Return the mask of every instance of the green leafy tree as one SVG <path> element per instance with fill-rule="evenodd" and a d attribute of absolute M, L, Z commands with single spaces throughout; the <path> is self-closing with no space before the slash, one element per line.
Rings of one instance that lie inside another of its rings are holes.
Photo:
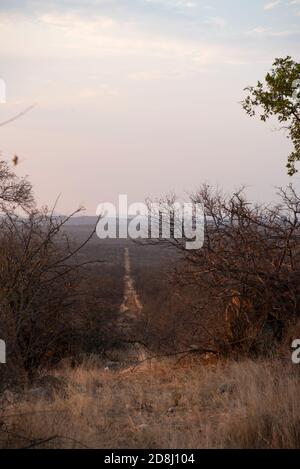
<path fill-rule="evenodd" d="M 271 117 L 276 117 L 288 134 L 287 138 L 290 139 L 293 145 L 293 149 L 288 158 L 287 166 L 288 172 L 291 176 L 297 172 L 295 163 L 300 160 L 300 63 L 293 61 L 291 57 L 287 56 L 286 58 L 276 58 L 274 62 L 271 71 L 265 76 L 265 83 L 258 82 L 255 87 L 248 87 L 245 89 L 249 94 L 242 103 L 244 109 L 251 117 L 258 114 L 260 118 L 264 122 Z"/>

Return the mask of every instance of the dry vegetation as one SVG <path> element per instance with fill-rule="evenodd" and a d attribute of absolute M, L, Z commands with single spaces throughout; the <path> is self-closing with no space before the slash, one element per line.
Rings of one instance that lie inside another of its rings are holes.
<path fill-rule="evenodd" d="M 48 388 L 31 390 L 20 396 L 6 393 L 2 398 L 1 423 L 1 446 L 6 447 L 130 448 L 298 448 L 300 441 L 300 406 L 298 398 L 300 376 L 297 368 L 280 361 L 258 361 L 224 362 L 176 361 L 164 360 L 160 362 L 146 363 L 133 370 L 105 371 L 101 365 L 90 359 L 78 367 L 71 369 L 67 363 L 51 374 L 58 379 L 52 383 L 48 375 Z"/>
<path fill-rule="evenodd" d="M 193 198 L 204 203 L 206 214 L 206 237 L 202 250 L 186 252 L 181 241 L 161 240 L 158 246 L 144 246 L 125 241 L 97 240 L 91 227 L 68 225 L 69 217 L 58 218 L 48 211 L 35 209 L 30 183 L 17 177 L 0 161 L 0 240 L 0 296 L 1 336 L 7 343 L 7 364 L 1 368 L 0 391 L 0 443 L 3 448 L 86 448 L 295 448 L 300 444 L 300 406 L 296 400 L 300 379 L 297 366 L 291 364 L 291 339 L 299 337 L 300 299 L 299 279 L 300 269 L 300 199 L 292 187 L 281 193 L 281 203 L 270 207 L 249 205 L 242 191 L 227 197 L 204 186 Z M 132 280 L 143 305 L 139 316 L 122 312 L 124 263 L 122 254 L 126 245 L 130 250 Z"/>
<path fill-rule="evenodd" d="M 298 400 L 300 369 L 291 362 L 291 341 L 300 336 L 300 197 L 292 185 L 278 191 L 277 202 L 269 205 L 249 203 L 243 188 L 229 195 L 204 184 L 189 200 L 204 207 L 204 243 L 201 249 L 187 250 L 184 239 L 167 238 L 141 245 L 127 241 L 97 240 L 94 227 L 85 227 L 77 217 L 78 226 L 70 221 L 80 210 L 67 217 L 54 216 L 54 210 L 37 209 L 30 181 L 17 177 L 6 162 L 0 162 L 0 335 L 7 345 L 7 364 L 0 369 L 0 448 L 298 448 L 300 444 L 300 404 Z M 285 98 L 294 92 L 294 83 L 299 74 L 299 65 L 288 57 L 274 61 L 272 72 L 266 76 L 267 89 L 259 82 L 257 88 L 247 88 L 250 94 L 242 104 L 249 116 L 255 115 L 257 105 L 262 107 L 261 121 L 274 115 L 285 124 L 295 149 L 288 158 L 289 175 L 296 171 L 294 165 L 299 159 L 299 103 Z M 175 196 L 170 195 L 160 201 L 159 221 L 163 210 L 169 215 L 173 234 L 182 229 L 182 217 L 177 218 Z M 124 269 L 123 250 L 130 247 L 131 261 L 127 255 Z M 4 125 L 26 113 L 28 109 L 0 125 Z M 19 160 L 16 154 L 12 161 L 16 166 Z"/>

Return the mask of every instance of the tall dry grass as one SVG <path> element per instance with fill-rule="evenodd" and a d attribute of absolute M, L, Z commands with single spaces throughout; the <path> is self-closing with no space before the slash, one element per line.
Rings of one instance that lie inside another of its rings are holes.
<path fill-rule="evenodd" d="M 0 438 L 2 447 L 120 448 L 294 448 L 300 445 L 300 405 L 298 397 L 300 376 L 297 366 L 285 362 L 275 361 L 258 362 L 248 361 L 209 364 L 193 363 L 178 363 L 164 360 L 153 364 L 148 363 L 133 370 L 107 371 L 91 363 L 85 363 L 81 366 L 73 369 L 66 365 L 55 371 L 56 377 L 63 377 L 67 385 L 66 393 L 56 392 L 52 397 L 43 394 L 41 389 L 26 392 L 21 396 L 10 396 L 1 411 L 1 427 Z"/>

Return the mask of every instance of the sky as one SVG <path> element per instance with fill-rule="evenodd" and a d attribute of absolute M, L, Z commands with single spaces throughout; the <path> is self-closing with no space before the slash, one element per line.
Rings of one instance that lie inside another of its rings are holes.
<path fill-rule="evenodd" d="M 6 104 L 0 103 L 0 123 L 36 102 L 32 110 L 14 122 L 0 128 L 0 147 L 2 159 L 10 161 L 15 153 L 21 158 L 16 170 L 19 176 L 28 175 L 33 184 L 38 204 L 52 207 L 59 195 L 57 210 L 66 214 L 82 204 L 89 215 L 95 214 L 97 205 L 106 202 L 116 203 L 120 194 L 127 194 L 129 202 L 143 202 L 146 197 L 157 197 L 173 191 L 180 195 L 196 190 L 204 182 L 230 191 L 246 184 L 251 199 L 271 201 L 277 188 L 292 181 L 286 174 L 286 158 L 291 149 L 290 144 L 275 122 L 265 124 L 246 115 L 239 103 L 245 95 L 244 88 L 262 79 L 270 68 L 275 57 L 291 56 L 299 62 L 300 16 L 300 0 L 273 1 L 259 0 L 70 0 L 39 1 L 0 0 L 0 78 L 6 82 Z M 295 185 L 299 185 L 300 176 L 291 178 Z"/>

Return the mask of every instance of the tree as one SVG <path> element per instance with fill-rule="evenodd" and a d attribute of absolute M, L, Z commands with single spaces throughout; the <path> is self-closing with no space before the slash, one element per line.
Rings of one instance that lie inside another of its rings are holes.
<path fill-rule="evenodd" d="M 15 173 L 11 170 L 6 162 L 0 160 L 0 214 L 12 213 L 18 208 L 24 209 L 22 210 L 28 213 L 28 210 L 32 209 L 34 205 L 34 199 L 32 193 L 32 187 L 30 183 L 27 179 L 23 178 L 18 178 Z"/>
<path fill-rule="evenodd" d="M 276 58 L 274 62 L 271 71 L 265 76 L 265 85 L 259 81 L 255 87 L 251 86 L 244 89 L 250 93 L 242 103 L 243 107 L 249 116 L 255 116 L 259 108 L 259 117 L 264 122 L 271 117 L 276 117 L 283 127 L 288 133 L 287 139 L 290 139 L 293 145 L 293 150 L 288 157 L 287 168 L 290 176 L 296 173 L 295 163 L 300 160 L 300 63 L 293 61 L 291 57 L 287 56 L 286 58 Z"/>
<path fill-rule="evenodd" d="M 300 286 L 299 282 L 300 270 L 300 199 L 292 185 L 279 190 L 280 201 L 272 205 L 254 204 L 249 201 L 243 189 L 228 195 L 219 190 L 215 190 L 204 184 L 196 193 L 191 195 L 191 201 L 202 205 L 204 209 L 205 240 L 202 249 L 186 250 L 185 243 L 186 239 L 159 239 L 157 242 L 179 250 L 182 254 L 175 267 L 173 291 L 176 287 L 184 299 L 189 294 L 191 320 L 194 325 L 194 337 L 197 343 L 206 343 L 214 350 L 221 354 L 237 356 L 256 356 L 276 351 L 276 347 L 281 343 L 290 325 L 298 322 L 300 317 Z M 172 201 L 166 198 L 165 207 L 173 213 Z M 173 223 L 181 223 L 180 218 Z"/>
<path fill-rule="evenodd" d="M 71 217 L 82 209 L 79 209 L 69 216 L 59 217 L 45 209 L 41 210 L 36 208 L 30 182 L 24 178 L 18 178 L 5 162 L 0 162 L 0 337 L 6 340 L 8 365 L 5 370 L 6 376 L 1 376 L 0 387 L 17 378 L 16 368 L 22 371 L 31 382 L 41 366 L 50 366 L 64 357 L 79 353 L 81 345 L 85 346 L 87 331 L 86 323 L 97 317 L 93 322 L 93 333 L 98 336 L 98 346 L 106 333 L 96 328 L 106 313 L 103 309 L 99 298 L 94 292 L 100 288 L 89 280 L 93 272 L 88 275 L 89 269 L 102 262 L 93 256 L 86 258 L 79 255 L 95 233 L 96 226 L 83 240 L 73 241 L 69 239 L 66 227 Z"/>

